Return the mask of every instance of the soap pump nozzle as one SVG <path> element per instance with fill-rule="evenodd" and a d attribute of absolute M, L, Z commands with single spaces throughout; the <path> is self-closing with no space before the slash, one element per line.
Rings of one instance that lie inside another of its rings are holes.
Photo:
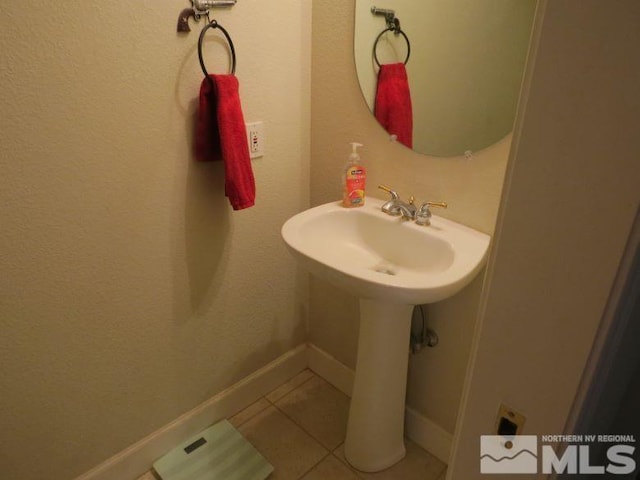
<path fill-rule="evenodd" d="M 356 161 L 360 159 L 360 157 L 357 150 L 358 148 L 363 146 L 362 144 L 355 142 L 351 142 L 352 150 L 352 152 L 349 158 L 351 162 Z"/>

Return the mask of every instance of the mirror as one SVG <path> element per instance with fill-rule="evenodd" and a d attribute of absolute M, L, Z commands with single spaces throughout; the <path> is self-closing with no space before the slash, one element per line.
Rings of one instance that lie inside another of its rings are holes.
<path fill-rule="evenodd" d="M 380 36 L 376 48 L 376 55 L 380 65 L 405 62 L 410 44 L 410 54 L 406 66 L 411 102 L 413 129 L 412 149 L 417 152 L 437 156 L 452 156 L 483 149 L 499 141 L 512 131 L 536 7 L 536 0 L 356 0 L 354 49 L 357 74 L 364 98 L 370 110 L 374 113 L 379 68 L 374 57 L 374 42 L 387 25 L 385 15 L 372 13 L 372 7 L 393 11 L 405 36 L 389 31 Z"/>

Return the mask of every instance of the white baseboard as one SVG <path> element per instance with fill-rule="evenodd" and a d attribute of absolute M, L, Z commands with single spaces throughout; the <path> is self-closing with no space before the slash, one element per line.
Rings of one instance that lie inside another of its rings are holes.
<path fill-rule="evenodd" d="M 406 406 L 405 415 L 405 435 L 417 444 L 446 464 L 448 464 L 452 445 L 453 435 L 441 427 L 409 406 Z"/>
<path fill-rule="evenodd" d="M 188 412 L 182 415 L 170 423 L 124 450 L 77 478 L 76 480 L 99 480 L 134 479 L 146 472 L 155 461 L 183 441 L 222 419 L 230 417 L 268 393 L 306 368 L 308 364 L 307 355 L 308 345 L 303 344 L 285 354 Z"/>
<path fill-rule="evenodd" d="M 452 434 L 447 431 L 412 408 L 407 405 L 405 416 L 405 435 L 414 442 L 443 462 L 448 464 L 452 443 Z M 309 344 L 307 353 L 308 357 L 308 367 L 317 374 L 347 395 L 351 396 L 355 372 L 340 362 L 329 354 L 313 344 Z"/>
<path fill-rule="evenodd" d="M 307 356 L 308 360 L 308 368 L 351 398 L 355 374 L 354 371 L 323 350 L 312 344 L 308 344 Z"/>
<path fill-rule="evenodd" d="M 184 440 L 200 432 L 221 419 L 228 418 L 264 396 L 306 368 L 309 368 L 347 395 L 351 396 L 355 372 L 321 349 L 312 344 L 303 344 L 290 351 L 156 431 L 77 478 L 75 480 L 97 480 L 134 479 L 146 472 L 154 462 Z M 405 417 L 405 432 L 407 437 L 447 464 L 452 442 L 452 435 L 430 420 L 408 406 Z"/>

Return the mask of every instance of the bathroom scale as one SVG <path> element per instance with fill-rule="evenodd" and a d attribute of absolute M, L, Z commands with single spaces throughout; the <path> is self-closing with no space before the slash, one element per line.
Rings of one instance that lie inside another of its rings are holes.
<path fill-rule="evenodd" d="M 164 480 L 262 480 L 268 477 L 274 469 L 258 451 L 226 420 L 222 420 L 199 434 L 191 438 L 172 450 L 153 464 L 154 471 Z"/>

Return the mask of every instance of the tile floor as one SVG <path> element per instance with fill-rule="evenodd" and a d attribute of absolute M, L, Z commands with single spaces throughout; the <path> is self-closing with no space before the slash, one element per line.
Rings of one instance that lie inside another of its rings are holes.
<path fill-rule="evenodd" d="M 320 377 L 309 370 L 305 370 L 267 395 L 237 414 L 229 420 L 276 469 L 268 480 L 357 480 L 361 479 L 394 480 L 444 480 L 446 473 L 446 465 L 411 441 L 406 439 L 407 455 L 402 461 L 388 469 L 374 474 L 360 472 L 349 467 L 344 457 L 343 448 L 349 405 L 349 398 Z M 137 480 L 155 480 L 153 473 L 149 472 Z"/>

